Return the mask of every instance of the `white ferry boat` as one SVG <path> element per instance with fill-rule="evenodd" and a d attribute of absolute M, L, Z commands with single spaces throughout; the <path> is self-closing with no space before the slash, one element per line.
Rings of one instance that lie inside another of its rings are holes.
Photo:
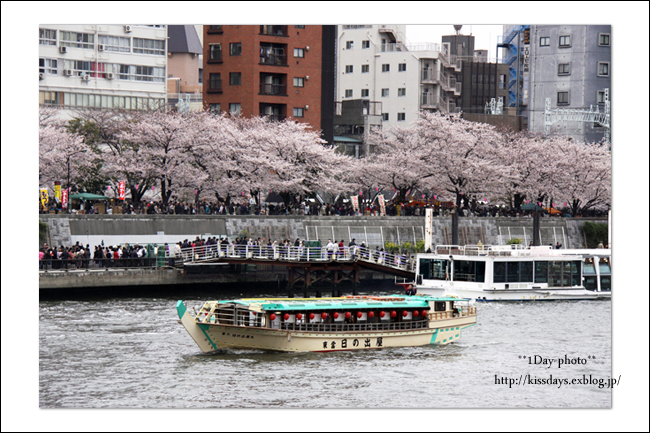
<path fill-rule="evenodd" d="M 181 300 L 177 301 L 177 311 L 180 321 L 202 351 L 206 353 L 222 349 L 240 348 L 287 352 L 324 352 L 350 350 L 365 350 L 392 347 L 419 346 L 433 344 L 442 345 L 454 342 L 459 339 L 463 330 L 477 323 L 476 307 L 468 305 L 469 300 L 451 297 L 411 296 L 393 296 L 379 297 L 361 296 L 329 298 L 242 299 L 223 301 L 207 301 L 192 315 Z"/>
<path fill-rule="evenodd" d="M 607 250 L 556 250 L 549 246 L 529 247 L 514 245 L 491 246 L 487 245 L 470 245 L 466 246 L 445 245 L 436 247 L 433 253 L 418 254 L 416 266 L 416 285 L 418 293 L 434 296 L 459 296 L 481 301 L 567 300 L 611 299 L 611 252 Z"/>

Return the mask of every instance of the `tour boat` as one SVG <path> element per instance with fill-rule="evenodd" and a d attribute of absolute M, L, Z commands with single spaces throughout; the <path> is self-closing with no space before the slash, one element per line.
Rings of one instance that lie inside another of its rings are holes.
<path fill-rule="evenodd" d="M 388 296 L 356 296 L 325 298 L 290 298 L 244 299 L 204 302 L 199 310 L 191 314 L 182 300 L 177 302 L 177 311 L 182 324 L 203 352 L 236 348 L 286 352 L 322 352 L 376 349 L 381 348 L 448 344 L 459 339 L 463 330 L 477 323 L 476 307 L 469 305 L 469 300 L 452 297 L 434 297 L 423 295 L 406 296 L 392 295 Z"/>
<path fill-rule="evenodd" d="M 565 300 L 611 299 L 611 250 L 556 250 L 549 246 L 527 247 L 516 245 L 490 246 L 486 245 L 476 245 L 460 246 L 444 245 L 436 247 L 433 253 L 418 254 L 416 268 L 416 286 L 419 293 L 435 296 L 455 295 L 481 301 Z"/>

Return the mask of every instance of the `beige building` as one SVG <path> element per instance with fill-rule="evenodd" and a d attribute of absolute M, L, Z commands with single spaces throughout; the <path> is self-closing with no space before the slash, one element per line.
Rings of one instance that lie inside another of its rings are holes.
<path fill-rule="evenodd" d="M 202 44 L 195 25 L 168 25 L 168 75 L 167 82 L 168 104 L 176 107 L 180 110 L 188 109 L 192 110 L 202 110 Z"/>

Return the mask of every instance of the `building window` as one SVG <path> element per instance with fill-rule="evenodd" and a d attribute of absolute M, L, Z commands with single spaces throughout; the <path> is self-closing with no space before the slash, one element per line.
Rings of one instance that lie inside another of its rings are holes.
<path fill-rule="evenodd" d="M 353 97 L 353 90 L 351 89 L 346 89 L 345 92 L 345 98 L 349 98 Z"/>
<path fill-rule="evenodd" d="M 294 28 L 299 29 L 305 29 L 305 25 L 295 25 Z"/>
<path fill-rule="evenodd" d="M 39 44 L 46 45 L 51 45 L 56 46 L 56 30 L 44 29 L 39 29 Z"/>
<path fill-rule="evenodd" d="M 560 105 L 568 105 L 569 103 L 569 92 L 567 91 L 560 91 L 562 92 L 557 92 L 557 104 Z"/>
<path fill-rule="evenodd" d="M 165 41 L 163 40 L 142 39 L 138 38 L 133 38 L 133 52 L 135 53 L 156 55 L 165 56 Z"/>
<path fill-rule="evenodd" d="M 99 48 L 105 51 L 122 52 L 127 52 L 127 53 L 131 51 L 131 45 L 130 38 L 126 37 L 121 37 L 105 35 L 99 35 L 98 39 L 98 43 L 104 47 Z"/>
<path fill-rule="evenodd" d="M 363 73 L 368 73 L 369 71 L 369 66 L 367 63 L 366 65 L 362 65 L 361 68 L 362 68 L 361 71 Z"/>
<path fill-rule="evenodd" d="M 608 34 L 599 34 L 599 40 L 598 45 L 601 46 L 610 46 L 610 35 Z"/>
<path fill-rule="evenodd" d="M 304 87 L 304 78 L 302 77 L 294 77 L 293 79 L 293 83 L 294 87 Z"/>
<path fill-rule="evenodd" d="M 368 40 L 363 40 L 362 43 L 362 49 L 366 49 L 370 48 L 370 41 Z"/>
<path fill-rule="evenodd" d="M 564 36 L 560 36 L 559 39 L 559 47 L 569 47 L 571 46 L 570 35 L 566 35 Z"/>
<path fill-rule="evenodd" d="M 223 25 L 210 25 L 209 24 L 207 33 L 210 34 L 222 34 L 223 32 Z"/>
<path fill-rule="evenodd" d="M 241 85 L 241 72 L 231 72 L 230 75 L 230 85 Z"/>
<path fill-rule="evenodd" d="M 385 88 L 387 89 L 382 89 L 381 93 L 382 97 L 388 97 L 389 95 L 389 89 Z"/>
<path fill-rule="evenodd" d="M 85 33 L 70 32 L 60 31 L 60 46 L 66 47 L 70 47 L 86 49 L 94 49 L 94 35 Z"/>
<path fill-rule="evenodd" d="M 209 56 L 208 61 L 211 62 L 221 62 L 222 60 L 222 54 L 221 43 L 215 43 L 213 44 L 209 44 Z"/>
<path fill-rule="evenodd" d="M 505 89 L 506 83 L 506 75 L 504 74 L 500 74 L 499 77 L 499 89 Z"/>
<path fill-rule="evenodd" d="M 568 63 L 560 63 L 558 66 L 558 75 L 569 75 L 570 73 L 570 64 Z"/>
<path fill-rule="evenodd" d="M 133 65 L 119 65 L 119 79 L 121 80 L 150 82 L 165 83 L 165 68 L 161 67 L 156 67 Z M 91 74 L 103 77 L 105 70 L 105 66 L 109 66 L 108 70 L 105 71 L 110 73 L 111 66 L 104 64 L 100 64 L 97 66 L 93 66 L 93 71 Z M 64 69 L 68 69 L 67 60 Z"/>
<path fill-rule="evenodd" d="M 405 121 L 405 113 L 397 113 L 397 121 Z"/>
<path fill-rule="evenodd" d="M 235 115 L 240 115 L 241 113 L 241 104 L 239 103 L 230 103 L 229 106 L 229 113 Z"/>
<path fill-rule="evenodd" d="M 346 49 L 351 50 L 349 49 L 353 49 L 354 43 L 354 41 L 346 41 Z"/>
<path fill-rule="evenodd" d="M 199 84 L 203 84 L 203 69 L 201 68 L 199 68 L 199 76 L 198 80 Z"/>
<path fill-rule="evenodd" d="M 60 93 L 58 92 L 42 91 L 40 92 L 39 93 L 39 104 L 42 105 L 58 105 L 61 103 L 60 98 Z"/>
<path fill-rule="evenodd" d="M 294 57 L 297 58 L 303 58 L 305 57 L 304 50 L 303 48 L 294 48 Z"/>
<path fill-rule="evenodd" d="M 209 106 L 209 111 L 212 113 L 219 114 L 221 111 L 220 107 L 220 103 L 210 103 Z"/>
<path fill-rule="evenodd" d="M 346 65 L 345 69 L 345 73 L 353 73 L 353 65 Z"/>
<path fill-rule="evenodd" d="M 58 62 L 57 59 L 39 58 L 39 72 L 51 75 L 57 75 L 58 70 L 57 69 Z"/>
<path fill-rule="evenodd" d="M 361 89 L 361 97 L 369 97 L 369 89 Z"/>
<path fill-rule="evenodd" d="M 604 104 L 605 102 L 605 91 L 597 91 L 597 103 L 600 104 Z"/>
<path fill-rule="evenodd" d="M 390 70 L 390 64 L 382 64 L 382 72 L 389 72 Z"/>
<path fill-rule="evenodd" d="M 240 43 L 230 43 L 230 55 L 233 56 L 240 56 L 241 54 L 242 48 L 242 44 Z"/>
<path fill-rule="evenodd" d="M 382 120 L 384 121 L 388 121 L 389 119 L 389 113 L 382 113 Z"/>
<path fill-rule="evenodd" d="M 608 76 L 610 75 L 609 70 L 609 62 L 599 62 L 598 65 L 598 76 Z"/>
<path fill-rule="evenodd" d="M 406 94 L 406 88 L 398 88 L 398 97 L 405 96 Z"/>
<path fill-rule="evenodd" d="M 293 109 L 293 117 L 298 118 L 303 118 L 304 116 L 304 110 L 303 108 L 295 107 Z"/>
<path fill-rule="evenodd" d="M 540 37 L 540 41 L 539 45 L 542 46 L 550 46 L 550 37 Z"/>
<path fill-rule="evenodd" d="M 220 73 L 210 73 L 209 76 L 209 83 L 208 90 L 210 91 L 217 92 L 221 92 L 222 88 L 221 78 Z"/>
<path fill-rule="evenodd" d="M 406 70 L 406 63 L 402 63 L 398 64 L 398 72 L 405 72 Z"/>

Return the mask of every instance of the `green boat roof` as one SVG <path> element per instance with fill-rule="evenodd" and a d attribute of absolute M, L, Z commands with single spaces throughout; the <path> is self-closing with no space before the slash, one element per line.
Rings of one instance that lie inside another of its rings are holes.
<path fill-rule="evenodd" d="M 365 298 L 348 298 L 344 297 L 330 298 L 290 298 L 268 299 L 243 299 L 231 301 L 218 301 L 221 303 L 231 302 L 246 305 L 257 304 L 264 310 L 283 311 L 328 310 L 355 309 L 424 308 L 430 307 L 430 303 L 437 301 L 469 301 L 469 299 L 461 298 L 447 297 L 414 296 L 392 295 L 390 296 L 376 296 L 382 300 L 376 300 L 371 297 Z"/>

